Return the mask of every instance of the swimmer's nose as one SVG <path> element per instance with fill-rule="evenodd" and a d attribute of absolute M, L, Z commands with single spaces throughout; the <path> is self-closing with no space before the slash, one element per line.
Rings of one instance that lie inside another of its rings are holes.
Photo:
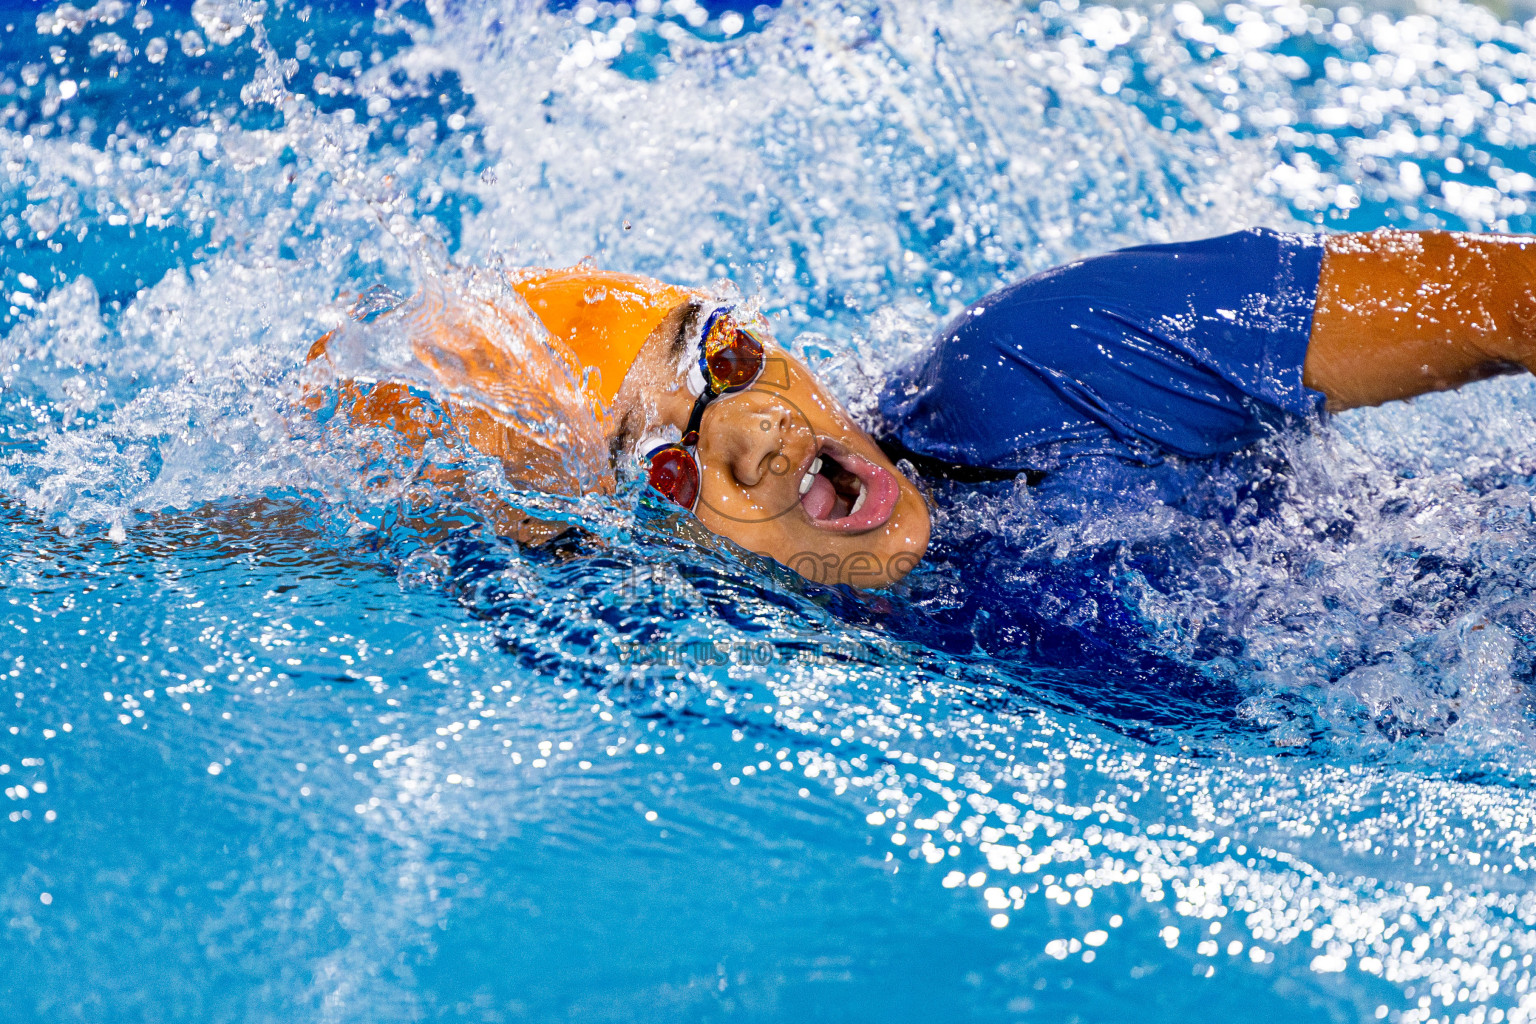
<path fill-rule="evenodd" d="M 749 391 L 722 397 L 711 404 L 701 425 L 700 452 L 706 464 L 713 461 L 727 465 L 735 479 L 745 487 L 755 487 L 770 475 L 783 476 L 803 460 L 814 437 L 809 427 L 787 404 L 760 392 Z"/>

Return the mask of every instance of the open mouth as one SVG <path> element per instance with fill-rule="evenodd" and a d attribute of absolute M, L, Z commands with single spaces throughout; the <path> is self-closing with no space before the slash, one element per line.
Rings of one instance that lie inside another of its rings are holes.
<path fill-rule="evenodd" d="M 805 469 L 799 484 L 802 507 L 813 524 L 819 528 L 850 533 L 860 533 L 883 526 L 891 517 L 900 493 L 899 484 L 891 473 L 834 441 L 824 439 L 816 455 Z"/>

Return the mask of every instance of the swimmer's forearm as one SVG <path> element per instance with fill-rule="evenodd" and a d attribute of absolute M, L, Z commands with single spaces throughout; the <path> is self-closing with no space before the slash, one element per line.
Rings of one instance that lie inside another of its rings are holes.
<path fill-rule="evenodd" d="M 500 515 L 494 516 L 496 531 L 499 536 L 512 539 L 525 546 L 539 546 L 552 540 L 568 531 L 570 527 L 564 523 L 539 520 L 528 516 L 512 513 L 510 517 L 504 518 Z"/>
<path fill-rule="evenodd" d="M 1514 370 L 1536 368 L 1536 238 L 1528 236 L 1384 230 L 1330 235 L 1319 284 L 1310 343 L 1304 367 L 1304 383 L 1326 395 L 1332 411 L 1408 398 Z"/>

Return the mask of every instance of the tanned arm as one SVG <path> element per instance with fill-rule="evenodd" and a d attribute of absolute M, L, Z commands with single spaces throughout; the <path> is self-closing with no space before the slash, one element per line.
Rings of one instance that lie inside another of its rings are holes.
<path fill-rule="evenodd" d="M 1377 232 L 1333 235 L 1328 239 L 1304 373 L 1304 384 L 1325 394 L 1329 411 L 1379 404 L 1523 369 L 1536 371 L 1536 237 L 1382 230 Z"/>

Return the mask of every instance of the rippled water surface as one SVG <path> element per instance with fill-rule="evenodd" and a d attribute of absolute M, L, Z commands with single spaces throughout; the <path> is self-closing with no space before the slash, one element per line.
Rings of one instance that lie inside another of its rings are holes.
<path fill-rule="evenodd" d="M 1230 6 L 819 0 L 773 7 L 618 4 L 103 3 L 7 6 L 0 13 L 0 553 L 0 784 L 0 1018 L 19 1021 L 518 1020 L 1519 1021 L 1536 1015 L 1536 706 L 1536 390 L 1523 376 L 1337 420 L 1308 436 L 1279 436 L 1190 485 L 1176 466 L 1131 478 L 940 488 L 934 557 L 894 591 L 870 595 L 819 587 L 657 514 L 633 492 L 574 503 L 519 494 L 487 463 L 469 467 L 485 490 L 586 529 L 543 550 L 495 539 L 482 508 L 423 488 L 388 439 L 316 422 L 302 406 L 304 353 L 367 289 L 470 280 L 474 268 L 578 261 L 740 289 L 855 409 L 960 305 L 1028 273 L 1097 249 L 1250 227 L 1531 229 L 1536 186 L 1536 30 L 1456 2 L 1374 11 L 1273 2 Z"/>

